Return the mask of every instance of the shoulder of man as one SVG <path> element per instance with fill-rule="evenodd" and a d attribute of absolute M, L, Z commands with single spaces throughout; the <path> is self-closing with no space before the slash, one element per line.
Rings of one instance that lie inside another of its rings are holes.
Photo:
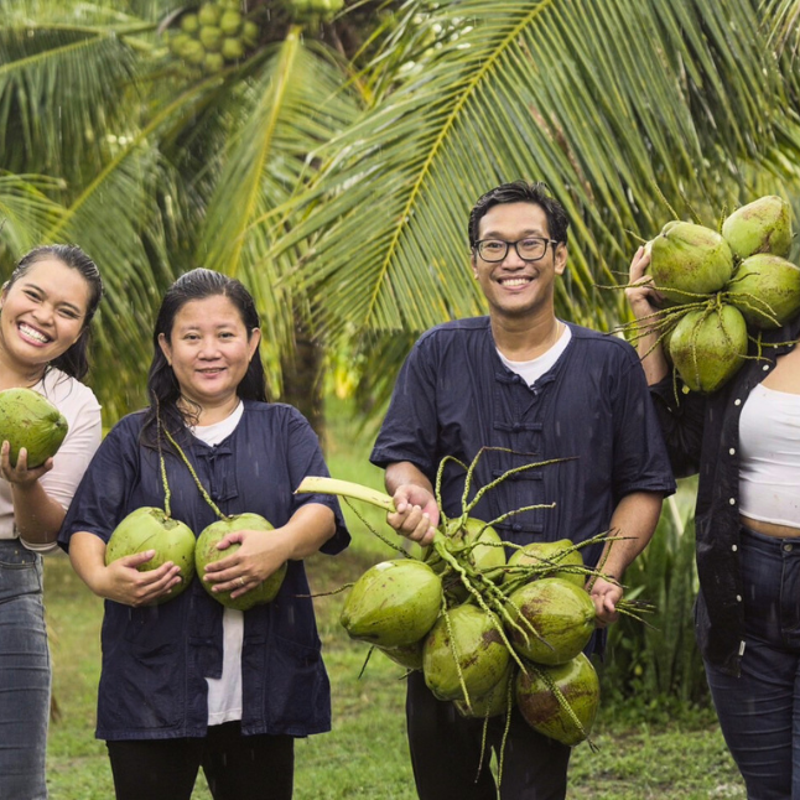
<path fill-rule="evenodd" d="M 423 333 L 417 340 L 417 345 L 442 341 L 449 341 L 462 337 L 467 337 L 474 334 L 483 335 L 490 330 L 489 316 L 481 316 L 450 321 L 434 326 Z"/>

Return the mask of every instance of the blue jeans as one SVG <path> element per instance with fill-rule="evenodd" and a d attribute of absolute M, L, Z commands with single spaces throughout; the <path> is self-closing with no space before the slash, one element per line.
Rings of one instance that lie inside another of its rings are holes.
<path fill-rule="evenodd" d="M 776 539 L 742 528 L 740 560 L 744 587 L 745 644 L 740 677 L 730 676 L 706 662 L 707 678 L 726 742 L 745 780 L 749 800 L 800 800 L 800 539 Z"/>
<path fill-rule="evenodd" d="M 27 550 L 17 541 L 0 539 L 0 797 L 4 800 L 43 800 L 48 796 L 45 781 L 45 761 L 50 699 L 51 668 L 45 623 L 42 593 L 42 561 L 40 556 Z"/>

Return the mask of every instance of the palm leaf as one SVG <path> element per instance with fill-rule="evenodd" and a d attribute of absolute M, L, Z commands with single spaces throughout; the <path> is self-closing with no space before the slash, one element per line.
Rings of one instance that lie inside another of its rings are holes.
<path fill-rule="evenodd" d="M 306 202 L 324 199 L 281 244 L 286 248 L 315 235 L 313 255 L 300 270 L 301 281 L 318 296 L 329 330 L 344 335 L 353 327 L 377 330 L 420 330 L 448 318 L 478 313 L 483 304 L 467 269 L 466 217 L 473 201 L 488 187 L 520 177 L 545 180 L 572 217 L 571 268 L 557 296 L 559 314 L 608 328 L 622 311 L 618 294 L 596 291 L 625 268 L 637 234 L 648 239 L 672 213 L 699 214 L 712 222 L 725 196 L 739 190 L 738 164 L 762 161 L 777 142 L 776 129 L 786 123 L 781 76 L 769 54 L 751 4 L 745 0 L 670 3 L 615 0 L 600 5 L 590 0 L 552 0 L 548 2 L 467 0 L 439 5 L 427 22 L 451 35 L 400 87 L 321 153 L 329 160 Z M 720 179 L 721 173 L 732 174 L 727 186 Z"/>

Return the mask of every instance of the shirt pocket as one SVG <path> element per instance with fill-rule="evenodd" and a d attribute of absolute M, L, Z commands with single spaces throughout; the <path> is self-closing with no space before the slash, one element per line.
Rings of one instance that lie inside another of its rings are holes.
<path fill-rule="evenodd" d="M 270 730 L 277 732 L 310 731 L 327 730 L 330 725 L 330 688 L 319 648 L 310 647 L 276 636 L 270 648 L 268 677 L 266 687 Z"/>
<path fill-rule="evenodd" d="M 179 657 L 182 638 L 169 626 L 159 622 L 160 607 L 130 608 L 130 613 L 122 636 L 112 648 L 105 654 L 98 712 L 100 728 L 116 730 L 150 730 L 173 727 L 182 721 L 184 668 Z"/>

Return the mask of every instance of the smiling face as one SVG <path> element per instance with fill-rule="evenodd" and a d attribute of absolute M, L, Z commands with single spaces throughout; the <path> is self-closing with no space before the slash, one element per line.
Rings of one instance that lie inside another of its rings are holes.
<path fill-rule="evenodd" d="M 0 297 L 0 355 L 12 369 L 25 373 L 44 369 L 47 364 L 60 356 L 77 341 L 84 329 L 91 291 L 89 284 L 80 272 L 53 258 L 45 258 L 34 263 L 11 285 L 4 289 Z"/>
<path fill-rule="evenodd" d="M 554 277 L 564 272 L 567 258 L 566 246 L 561 243 L 556 246 L 548 245 L 544 257 L 536 261 L 523 261 L 512 246 L 502 262 L 486 262 L 474 251 L 472 258 L 473 271 L 489 304 L 490 316 L 494 318 L 527 318 L 543 313 L 553 315 Z M 495 239 L 512 242 L 528 237 L 551 238 L 546 214 L 539 205 L 525 201 L 493 205 L 479 221 L 478 240 Z"/>
<path fill-rule="evenodd" d="M 247 329 L 236 306 L 225 295 L 213 295 L 202 299 L 188 301 L 176 313 L 169 340 L 162 333 L 159 338 L 160 347 L 172 368 L 179 385 L 183 399 L 197 405 L 205 412 L 232 403 L 237 395 L 237 387 L 244 377 L 260 340 L 260 331 Z"/>

